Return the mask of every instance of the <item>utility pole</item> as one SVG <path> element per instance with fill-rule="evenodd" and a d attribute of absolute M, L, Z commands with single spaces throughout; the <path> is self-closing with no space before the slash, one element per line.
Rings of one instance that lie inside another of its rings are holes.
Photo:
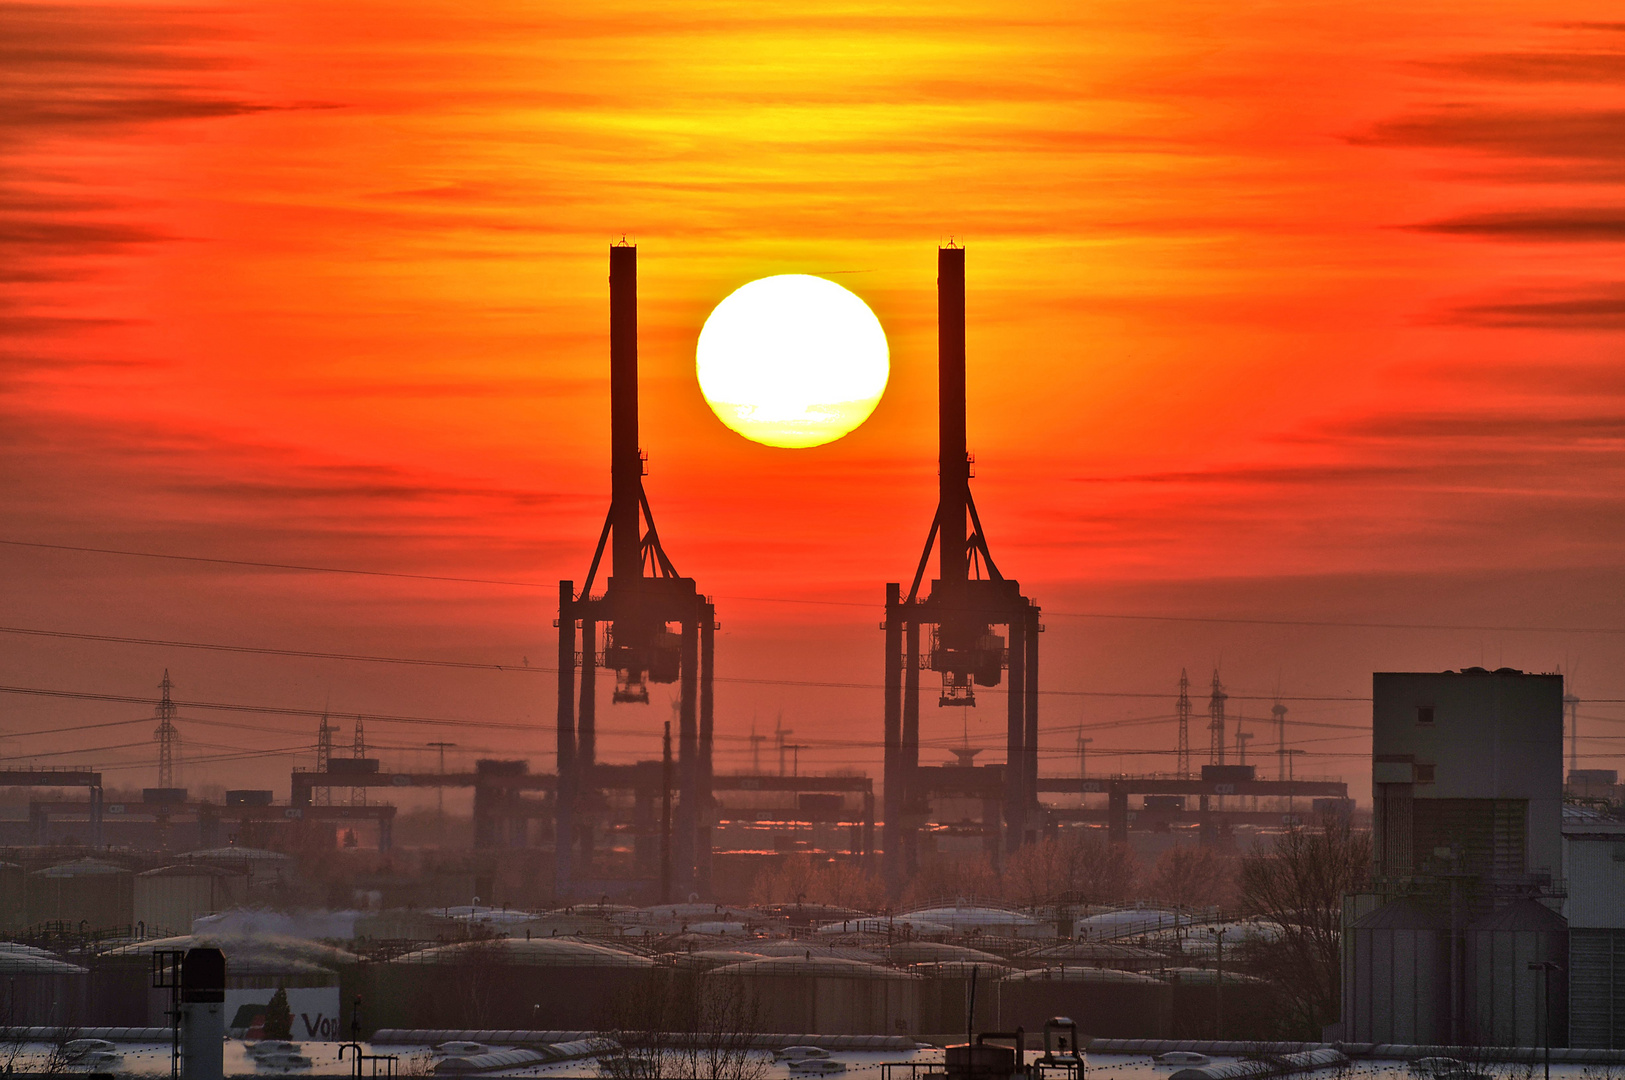
<path fill-rule="evenodd" d="M 1293 765 L 1294 758 L 1308 752 L 1300 748 L 1282 750 L 1282 756 L 1286 763 L 1287 773 L 1286 779 L 1290 783 L 1295 779 Z M 1289 788 L 1288 803 L 1288 817 L 1295 819 L 1295 797 L 1291 794 Z"/>
<path fill-rule="evenodd" d="M 1088 745 L 1095 740 L 1082 736 L 1080 726 L 1078 738 L 1079 775 L 1081 780 L 1087 780 L 1087 764 L 1086 757 Z"/>
<path fill-rule="evenodd" d="M 779 765 L 779 776 L 786 776 L 786 752 L 788 748 L 787 737 L 793 733 L 793 729 L 787 729 L 782 726 L 782 710 L 780 710 L 776 724 L 776 736 L 778 745 Z"/>
<path fill-rule="evenodd" d="M 1212 678 L 1209 709 L 1210 721 L 1208 727 L 1210 734 L 1210 763 L 1221 765 L 1225 763 L 1225 703 L 1228 695 L 1224 692 L 1218 669 L 1215 668 Z"/>
<path fill-rule="evenodd" d="M 1277 701 L 1271 709 L 1276 722 L 1278 741 L 1278 780 L 1286 780 L 1286 742 L 1285 738 L 1286 730 L 1285 718 L 1288 711 L 1287 707 Z"/>
<path fill-rule="evenodd" d="M 1176 706 L 1178 722 L 1178 745 L 1176 763 L 1176 771 L 1180 778 L 1187 780 L 1190 776 L 1190 756 L 1189 727 L 1191 712 L 1191 704 L 1189 696 L 1189 681 L 1186 669 L 1182 669 L 1179 684 L 1179 695 Z"/>
<path fill-rule="evenodd" d="M 158 787 L 168 789 L 175 787 L 175 769 L 174 764 L 175 752 L 179 742 L 179 733 L 173 722 L 176 715 L 176 708 L 171 699 L 172 684 L 166 668 L 160 686 L 162 697 L 155 710 L 155 717 L 160 721 L 153 734 L 158 746 Z"/>
<path fill-rule="evenodd" d="M 437 824 L 442 833 L 444 829 L 444 806 L 443 802 L 444 784 L 444 778 L 446 774 L 445 752 L 447 748 L 453 748 L 459 745 L 453 742 L 441 741 L 433 741 L 426 744 L 431 748 L 436 748 L 439 752 L 439 772 L 441 781 L 437 786 Z"/>
<path fill-rule="evenodd" d="M 1242 731 L 1239 726 L 1240 722 L 1238 718 L 1238 726 L 1235 734 L 1237 759 L 1239 765 L 1246 766 L 1246 744 L 1254 737 L 1254 733 Z"/>

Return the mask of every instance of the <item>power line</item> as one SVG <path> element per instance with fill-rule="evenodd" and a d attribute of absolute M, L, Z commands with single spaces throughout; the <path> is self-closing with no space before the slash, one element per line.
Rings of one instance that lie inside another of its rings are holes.
<path fill-rule="evenodd" d="M 176 648 L 309 659 L 318 659 L 494 671 L 514 673 L 557 674 L 557 667 L 542 665 L 510 665 L 239 645 L 5 626 L 0 626 L 0 633 L 155 647 Z M 783 686 L 801 688 L 884 690 L 882 683 L 757 678 L 716 676 L 715 682 L 739 685 Z M 1167 691 L 1102 691 L 1043 689 L 1038 692 L 1043 696 L 1160 699 L 1170 696 Z M 1230 694 L 1232 700 L 1315 702 L 1368 702 L 1370 697 L 1340 695 L 1310 695 L 1290 696 Z M 1007 691 L 998 686 L 984 692 L 997 695 Z M 608 677 L 607 669 L 599 671 L 600 677 Z"/>
<path fill-rule="evenodd" d="M 1582 627 L 1478 624 L 1418 623 L 1207 616 L 1045 610 L 1046 616 L 1087 619 L 1195 623 L 1200 624 L 1424 631 L 1625 635 L 1625 627 Z M 508 579 L 496 579 L 297 564 L 74 545 L 0 538 L 0 545 L 62 551 L 303 572 L 366 576 L 537 589 L 555 589 L 557 584 Z M 719 599 L 749 602 L 879 609 L 883 603 L 737 595 L 719 595 Z"/>
<path fill-rule="evenodd" d="M 556 588 L 556 585 L 501 579 L 487 579 L 455 576 L 267 562 L 251 560 L 151 552 L 5 539 L 0 539 L 0 545 L 86 553 L 102 554 L 176 561 L 305 572 L 338 574 L 531 588 Z"/>
<path fill-rule="evenodd" d="M 556 668 L 386 656 L 202 642 L 5 626 L 0 628 L 0 633 L 49 638 L 233 653 L 278 656 L 309 659 L 329 659 L 346 661 L 514 672 L 557 673 Z"/>

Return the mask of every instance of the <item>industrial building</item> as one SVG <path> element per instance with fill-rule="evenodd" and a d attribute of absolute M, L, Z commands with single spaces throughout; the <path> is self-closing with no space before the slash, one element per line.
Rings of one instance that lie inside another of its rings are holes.
<path fill-rule="evenodd" d="M 1470 668 L 1444 673 L 1377 673 L 1373 679 L 1373 861 L 1371 890 L 1345 900 L 1343 1038 L 1359 1041 L 1454 1045 L 1564 1045 L 1567 1041 L 1567 924 L 1563 918 L 1563 681 L 1561 675 Z"/>

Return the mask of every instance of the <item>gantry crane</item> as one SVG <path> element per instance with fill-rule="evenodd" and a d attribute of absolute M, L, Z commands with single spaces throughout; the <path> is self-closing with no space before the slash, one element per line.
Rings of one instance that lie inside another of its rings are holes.
<path fill-rule="evenodd" d="M 896 897 L 915 860 L 915 831 L 909 820 L 919 812 L 925 786 L 919 783 L 919 710 L 922 626 L 931 630 L 923 665 L 941 676 L 940 705 L 975 705 L 975 687 L 994 687 L 1007 677 L 1007 758 L 1003 770 L 1004 850 L 1013 851 L 1032 836 L 1037 806 L 1037 703 L 1039 607 L 1023 594 L 1017 581 L 1003 576 L 993 558 L 970 489 L 972 459 L 967 452 L 966 425 L 965 249 L 951 244 L 938 250 L 939 439 L 939 505 L 915 574 L 906 596 L 897 582 L 887 584 L 885 663 L 884 865 L 887 888 Z M 939 571 L 926 598 L 919 595 L 934 544 L 939 554 Z M 993 631 L 1004 626 L 1009 642 Z"/>
<path fill-rule="evenodd" d="M 680 576 L 662 547 L 643 485 L 646 459 L 638 437 L 637 248 L 624 242 L 610 247 L 610 342 L 612 491 L 609 512 L 581 590 L 568 580 L 559 582 L 556 839 L 556 887 L 561 900 L 572 896 L 579 878 L 590 872 L 594 834 L 596 747 L 596 668 L 601 665 L 614 670 L 614 703 L 649 703 L 648 683 L 679 684 L 678 801 L 672 844 L 675 884 L 682 894 L 709 895 L 713 701 L 714 605 L 698 592 L 694 579 Z M 609 576 L 601 595 L 591 592 L 607 546 L 610 554 Z M 581 668 L 578 711 L 575 673 Z M 575 865 L 578 846 L 582 864 L 580 876 Z M 605 628 L 601 647 L 598 626 Z"/>

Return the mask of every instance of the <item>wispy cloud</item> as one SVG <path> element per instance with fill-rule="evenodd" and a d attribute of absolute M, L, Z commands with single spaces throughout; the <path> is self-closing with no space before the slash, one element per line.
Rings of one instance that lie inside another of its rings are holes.
<path fill-rule="evenodd" d="M 1600 283 L 1592 285 L 1511 293 L 1449 307 L 1440 317 L 1441 321 L 1476 327 L 1594 331 L 1625 331 L 1625 283 Z"/>
<path fill-rule="evenodd" d="M 1588 243 L 1625 241 L 1625 206 L 1582 207 L 1493 211 L 1463 214 L 1404 226 L 1416 231 L 1494 240 L 1537 243 Z"/>

